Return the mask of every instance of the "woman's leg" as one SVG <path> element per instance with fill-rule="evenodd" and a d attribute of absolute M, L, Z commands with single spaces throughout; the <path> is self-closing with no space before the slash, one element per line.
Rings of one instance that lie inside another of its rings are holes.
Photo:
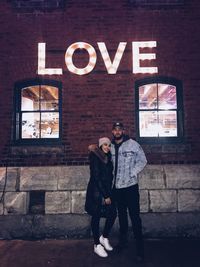
<path fill-rule="evenodd" d="M 100 216 L 99 216 L 95 215 L 97 216 L 92 216 L 91 223 L 91 227 L 93 235 L 94 241 L 94 252 L 101 257 L 107 257 L 108 255 L 104 248 L 100 243 L 99 238 L 100 238 L 99 235 L 99 228 Z"/>
<path fill-rule="evenodd" d="M 116 211 L 115 206 L 111 204 L 111 206 L 106 207 L 108 208 L 108 212 L 102 236 L 100 238 L 100 242 L 104 247 L 107 251 L 112 251 L 113 249 L 113 248 L 110 244 L 109 240 L 108 239 L 109 234 L 114 223 L 116 218 Z"/>
<path fill-rule="evenodd" d="M 103 237 L 108 238 L 110 232 L 112 228 L 116 218 L 117 214 L 115 205 L 111 204 L 110 209 L 109 207 L 109 212 L 107 217 L 106 220 L 103 232 Z"/>
<path fill-rule="evenodd" d="M 99 244 L 99 229 L 100 217 L 96 215 L 93 215 L 91 219 L 91 228 L 94 240 L 94 244 L 97 245 Z"/>

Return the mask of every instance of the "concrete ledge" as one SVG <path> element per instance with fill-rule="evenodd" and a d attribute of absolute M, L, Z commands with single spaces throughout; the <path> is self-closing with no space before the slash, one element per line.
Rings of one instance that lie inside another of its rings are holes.
<path fill-rule="evenodd" d="M 75 215 L 69 214 L 65 215 L 27 215 L 26 216 L 18 215 L 15 216 L 15 220 L 13 220 L 13 216 L 10 215 L 6 216 L 0 216 L 0 239 L 30 239 L 53 238 L 67 238 L 72 237 L 77 238 L 79 237 L 90 236 L 90 217 L 86 215 Z"/>
<path fill-rule="evenodd" d="M 60 191 L 62 192 L 46 192 L 45 199 L 45 213 L 48 214 L 59 214 L 70 213 L 70 202 L 71 204 L 70 197 L 70 192 L 66 192 Z"/>
<path fill-rule="evenodd" d="M 91 237 L 90 216 L 86 215 L 79 215 L 71 214 L 61 215 L 55 214 L 57 215 L 16 215 L 14 221 L 12 216 L 0 216 L 0 239 L 30 239 L 53 238 L 72 238 Z M 143 226 L 144 237 L 149 238 L 179 237 L 200 238 L 200 213 L 184 213 L 180 214 L 176 213 L 147 213 L 141 215 Z M 118 234 L 119 229 L 118 224 L 118 219 L 116 221 L 112 231 L 113 235 Z M 101 221 L 101 227 L 105 223 L 103 218 Z M 132 235 L 132 231 L 130 226 L 130 235 Z"/>
<path fill-rule="evenodd" d="M 7 168 L 7 173 L 5 168 L 0 168 L 0 196 L 4 193 L 4 198 L 0 205 L 0 238 L 52 238 L 84 236 L 90 234 L 90 217 L 85 213 L 84 209 L 86 188 L 89 178 L 89 166 L 47 166 L 45 167 L 11 167 Z M 200 236 L 199 224 L 200 218 L 200 208 L 199 204 L 200 198 L 200 165 L 147 165 L 145 169 L 139 175 L 141 218 L 143 218 L 144 236 L 154 237 L 183 236 L 191 236 L 195 237 Z M 34 203 L 36 201 L 35 205 L 43 206 L 45 209 L 45 214 L 29 214 L 29 203 Z M 41 199 L 39 205 L 35 199 L 30 192 L 35 190 L 39 191 L 43 191 L 45 198 Z M 114 231 L 118 231 L 118 225 L 116 221 Z"/>
<path fill-rule="evenodd" d="M 0 168 L 0 191 L 3 191 L 5 186 L 7 191 L 15 191 L 17 187 L 18 170 L 18 168 L 7 168 L 7 171 L 6 168 Z"/>
<path fill-rule="evenodd" d="M 177 194 L 176 190 L 151 190 L 149 191 L 150 195 L 150 211 L 155 212 L 176 212 L 177 210 Z"/>
<path fill-rule="evenodd" d="M 200 190 L 190 190 L 184 189 L 186 190 L 179 190 L 178 195 L 178 208 L 179 212 L 185 212 L 196 211 L 200 212 Z"/>
<path fill-rule="evenodd" d="M 200 213 L 196 213 L 192 212 L 194 213 L 152 213 L 142 214 L 143 227 L 144 229 L 143 230 L 145 237 L 157 238 L 170 237 L 188 237 L 199 238 L 200 236 L 200 223 L 199 225 L 200 217 Z"/>
<path fill-rule="evenodd" d="M 29 193 L 25 192 L 7 192 L 5 193 L 4 202 L 4 213 L 5 215 L 10 214 L 14 215 L 19 214 L 27 214 L 28 210 L 29 202 Z"/>

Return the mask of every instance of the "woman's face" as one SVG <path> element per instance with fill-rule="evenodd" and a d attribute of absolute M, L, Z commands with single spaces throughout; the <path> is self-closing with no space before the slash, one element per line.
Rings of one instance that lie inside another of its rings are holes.
<path fill-rule="evenodd" d="M 110 146 L 112 145 L 104 143 L 102 146 L 102 149 L 104 153 L 108 153 L 110 150 Z"/>

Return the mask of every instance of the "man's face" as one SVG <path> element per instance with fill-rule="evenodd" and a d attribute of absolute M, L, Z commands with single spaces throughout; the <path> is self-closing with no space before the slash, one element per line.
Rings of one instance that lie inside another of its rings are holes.
<path fill-rule="evenodd" d="M 119 140 L 123 138 L 124 130 L 119 127 L 115 127 L 112 131 L 112 133 L 114 137 L 115 140 Z"/>

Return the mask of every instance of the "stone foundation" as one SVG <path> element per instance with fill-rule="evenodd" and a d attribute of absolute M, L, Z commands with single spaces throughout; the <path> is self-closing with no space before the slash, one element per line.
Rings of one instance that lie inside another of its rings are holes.
<path fill-rule="evenodd" d="M 84 211 L 84 206 L 86 189 L 89 177 L 89 170 L 88 166 L 60 166 L 50 167 L 18 167 L 0 168 L 0 238 L 55 238 L 78 237 L 90 235 L 90 218 Z M 200 237 L 200 227 L 199 223 L 200 219 L 200 165 L 148 165 L 140 175 L 139 179 L 140 189 L 140 200 L 143 225 L 144 235 L 148 237 Z M 30 210 L 31 196 L 30 192 L 44 192 L 44 202 L 34 204 L 39 207 L 44 206 L 44 213 L 40 212 L 40 208 L 36 209 L 35 214 L 31 214 Z M 118 222 L 116 221 L 114 231 L 118 230 Z"/>

